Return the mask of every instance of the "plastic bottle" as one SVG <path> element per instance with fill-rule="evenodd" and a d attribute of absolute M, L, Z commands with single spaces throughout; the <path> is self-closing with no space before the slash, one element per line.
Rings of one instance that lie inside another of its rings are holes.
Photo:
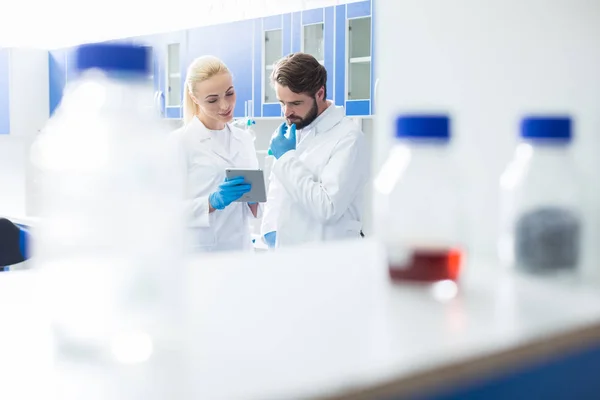
<path fill-rule="evenodd" d="M 450 117 L 444 115 L 401 115 L 396 122 L 396 141 L 387 160 L 374 181 L 375 189 L 383 203 L 375 208 L 375 229 L 387 245 L 391 280 L 433 282 L 458 279 L 463 259 L 463 234 L 461 230 L 464 223 L 461 204 L 461 176 L 452 157 Z"/>
<path fill-rule="evenodd" d="M 256 134 L 252 128 L 252 126 L 257 122 L 250 118 L 245 118 L 243 119 L 239 119 L 234 121 L 233 124 L 235 126 L 243 129 L 247 131 L 251 136 L 253 140 L 256 140 Z"/>
<path fill-rule="evenodd" d="M 256 140 L 256 134 L 253 128 L 252 127 L 256 122 L 255 120 L 249 119 L 248 119 L 246 123 L 246 129 L 249 133 L 254 141 Z"/>
<path fill-rule="evenodd" d="M 76 370 L 97 367 L 92 375 L 99 380 L 81 386 L 82 391 L 59 395 L 59 398 L 181 398 L 176 385 L 163 384 L 179 373 L 171 358 L 178 341 L 181 284 L 183 280 L 183 235 L 182 200 L 184 176 L 177 159 L 175 144 L 168 140 L 169 128 L 157 116 L 152 106 L 152 89 L 148 81 L 150 53 L 145 47 L 95 44 L 80 46 L 76 52 L 77 81 L 67 91 L 60 106 L 32 147 L 32 162 L 40 174 L 42 205 L 39 225 L 36 227 L 33 260 L 47 283 L 47 298 L 51 316 L 57 365 Z"/>
<path fill-rule="evenodd" d="M 570 151 L 570 146 L 573 136 L 571 118 L 562 116 L 532 116 L 522 119 L 520 129 L 520 141 L 515 150 L 513 159 L 500 177 L 500 236 L 498 244 L 499 257 L 503 265 L 535 273 L 548 273 L 576 270 L 580 260 L 581 225 L 580 182 Z"/>

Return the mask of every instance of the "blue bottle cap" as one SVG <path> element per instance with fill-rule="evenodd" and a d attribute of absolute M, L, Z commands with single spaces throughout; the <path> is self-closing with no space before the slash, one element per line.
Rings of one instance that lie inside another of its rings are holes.
<path fill-rule="evenodd" d="M 449 141 L 451 136 L 450 127 L 450 117 L 442 114 L 423 114 L 421 115 L 402 115 L 397 118 L 396 123 L 396 137 L 403 139 L 432 139 L 445 141 Z"/>
<path fill-rule="evenodd" d="M 150 71 L 150 63 L 151 53 L 150 48 L 141 46 L 124 44 L 108 44 L 87 44 L 79 46 L 76 51 L 76 70 L 81 71 L 93 68 L 97 68 L 109 72 L 125 72 L 143 74 L 148 74 Z"/>
<path fill-rule="evenodd" d="M 522 119 L 520 129 L 520 134 L 521 138 L 531 140 L 558 140 L 568 142 L 572 139 L 572 121 L 570 117 L 565 117 L 557 116 L 553 117 L 529 116 Z"/>

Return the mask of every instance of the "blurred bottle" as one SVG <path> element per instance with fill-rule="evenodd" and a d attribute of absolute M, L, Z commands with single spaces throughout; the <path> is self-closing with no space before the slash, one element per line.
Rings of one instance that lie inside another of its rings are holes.
<path fill-rule="evenodd" d="M 404 115 L 397 118 L 396 133 L 396 142 L 387 160 L 373 182 L 383 203 L 374 210 L 376 232 L 387 245 L 391 280 L 431 282 L 458 279 L 463 259 L 463 235 L 461 230 L 464 223 L 461 204 L 461 177 L 451 153 L 450 118 L 444 115 Z"/>
<path fill-rule="evenodd" d="M 517 146 L 513 158 L 500 178 L 500 224 L 501 230 L 498 246 L 499 256 L 502 264 L 535 273 L 549 273 L 575 270 L 580 262 L 581 222 L 581 200 L 580 181 L 570 151 L 570 145 L 572 141 L 572 123 L 569 117 L 533 117 L 525 117 L 520 124 L 520 142 Z"/>
<path fill-rule="evenodd" d="M 252 137 L 253 141 L 257 140 L 256 139 L 256 134 L 252 126 L 255 125 L 256 121 L 250 118 L 246 118 L 242 119 L 238 119 L 233 122 L 233 125 L 242 129 L 246 130 L 248 134 Z"/>
<path fill-rule="evenodd" d="M 168 382 L 176 374 L 171 351 L 179 341 L 179 312 L 181 308 L 183 221 L 182 217 L 183 171 L 177 163 L 177 150 L 168 139 L 169 128 L 159 119 L 153 107 L 152 89 L 148 79 L 150 54 L 145 47 L 95 44 L 78 47 L 76 54 L 77 80 L 67 90 L 60 106 L 32 147 L 32 162 L 39 171 L 42 196 L 40 222 L 37 226 L 33 260 L 48 284 L 46 296 L 50 307 L 58 365 L 97 366 L 96 377 L 102 384 L 82 384 L 82 392 L 62 393 L 60 398 L 144 398 L 181 398 Z"/>

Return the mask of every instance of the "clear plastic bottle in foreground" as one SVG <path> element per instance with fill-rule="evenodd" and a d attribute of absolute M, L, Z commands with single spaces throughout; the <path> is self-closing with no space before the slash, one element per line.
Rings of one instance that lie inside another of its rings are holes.
<path fill-rule="evenodd" d="M 375 180 L 375 189 L 382 200 L 382 205 L 375 208 L 376 230 L 387 245 L 391 279 L 396 280 L 431 282 L 458 279 L 463 259 L 462 228 L 464 224 L 461 209 L 461 177 L 452 158 L 450 117 L 443 115 L 402 115 L 397 119 L 396 132 L 396 142 L 387 160 Z"/>
<path fill-rule="evenodd" d="M 570 145 L 572 141 L 572 120 L 568 117 L 535 116 L 523 118 L 520 128 L 520 142 L 516 147 L 513 159 L 508 165 L 500 179 L 500 236 L 498 244 L 499 257 L 503 265 L 535 273 L 551 273 L 576 270 L 580 261 L 582 227 L 579 178 L 570 151 Z"/>
<path fill-rule="evenodd" d="M 83 392 L 59 398 L 179 398 L 168 385 L 159 384 L 170 375 L 164 368 L 176 368 L 169 363 L 172 349 L 176 348 L 182 277 L 182 247 L 183 221 L 182 217 L 183 171 L 177 163 L 176 149 L 168 139 L 169 128 L 157 117 L 152 104 L 152 92 L 148 79 L 150 54 L 146 48 L 132 45 L 82 45 L 76 52 L 77 81 L 66 92 L 61 105 L 33 146 L 31 156 L 39 175 L 42 207 L 32 260 L 48 284 L 46 295 L 50 309 L 57 361 L 96 367 L 109 374 L 100 380 L 109 386 L 82 383 Z M 122 369 L 127 368 L 127 381 L 122 381 Z"/>

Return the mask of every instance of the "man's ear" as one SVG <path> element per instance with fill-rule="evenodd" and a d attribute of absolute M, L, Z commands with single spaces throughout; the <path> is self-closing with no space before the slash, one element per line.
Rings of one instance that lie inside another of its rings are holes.
<path fill-rule="evenodd" d="M 317 98 L 322 101 L 325 101 L 324 95 L 325 91 L 325 89 L 326 88 L 322 87 L 317 91 Z"/>

